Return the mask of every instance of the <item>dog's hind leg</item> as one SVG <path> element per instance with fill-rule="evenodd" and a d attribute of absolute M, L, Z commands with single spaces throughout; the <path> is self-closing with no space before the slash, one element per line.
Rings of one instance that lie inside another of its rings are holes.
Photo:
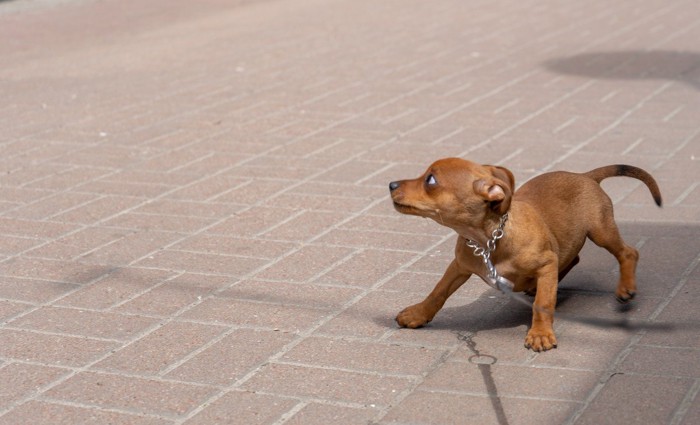
<path fill-rule="evenodd" d="M 593 242 L 609 251 L 619 261 L 620 275 L 618 285 L 615 293 L 617 300 L 624 303 L 629 301 L 636 295 L 636 282 L 635 273 L 639 255 L 636 249 L 626 244 L 621 237 L 617 226 L 612 216 L 612 213 L 605 216 L 594 229 L 590 230 L 588 236 Z"/>

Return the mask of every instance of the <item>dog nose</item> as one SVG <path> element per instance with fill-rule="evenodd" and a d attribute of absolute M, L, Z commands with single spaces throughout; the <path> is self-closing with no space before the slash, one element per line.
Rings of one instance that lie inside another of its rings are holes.
<path fill-rule="evenodd" d="M 392 191 L 392 192 L 400 186 L 400 183 L 395 181 L 389 184 L 390 191 Z"/>

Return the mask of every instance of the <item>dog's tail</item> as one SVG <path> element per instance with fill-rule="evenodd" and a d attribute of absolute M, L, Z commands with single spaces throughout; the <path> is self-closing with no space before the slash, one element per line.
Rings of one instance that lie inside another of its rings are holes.
<path fill-rule="evenodd" d="M 656 204 L 660 207 L 662 206 L 662 197 L 658 185 L 652 176 L 647 172 L 640 168 L 628 165 L 617 164 L 601 167 L 583 174 L 599 183 L 603 180 L 609 177 L 620 176 L 625 176 L 635 178 L 641 181 L 647 186 L 651 193 Z"/>

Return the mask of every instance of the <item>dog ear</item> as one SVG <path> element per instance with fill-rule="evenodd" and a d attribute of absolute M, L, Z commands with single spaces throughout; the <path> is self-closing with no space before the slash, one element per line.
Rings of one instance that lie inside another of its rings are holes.
<path fill-rule="evenodd" d="M 506 213 L 509 209 L 515 184 L 513 174 L 507 169 L 502 167 L 486 165 L 485 167 L 491 172 L 491 177 L 486 179 L 478 179 L 473 184 L 475 192 L 488 202 L 491 209 L 501 215 Z"/>

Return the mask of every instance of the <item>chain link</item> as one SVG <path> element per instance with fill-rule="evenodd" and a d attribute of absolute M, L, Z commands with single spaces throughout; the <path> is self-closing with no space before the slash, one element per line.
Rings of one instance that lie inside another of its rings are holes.
<path fill-rule="evenodd" d="M 495 268 L 490 258 L 491 254 L 496 248 L 496 242 L 505 236 L 504 228 L 509 215 L 506 212 L 500 219 L 498 227 L 491 232 L 491 239 L 488 240 L 486 244 L 486 248 L 482 247 L 479 243 L 473 240 L 469 239 L 466 240 L 466 245 L 473 249 L 473 254 L 478 257 L 482 258 L 484 263 L 487 268 L 489 273 L 488 277 L 494 282 L 497 282 L 499 277 Z"/>

